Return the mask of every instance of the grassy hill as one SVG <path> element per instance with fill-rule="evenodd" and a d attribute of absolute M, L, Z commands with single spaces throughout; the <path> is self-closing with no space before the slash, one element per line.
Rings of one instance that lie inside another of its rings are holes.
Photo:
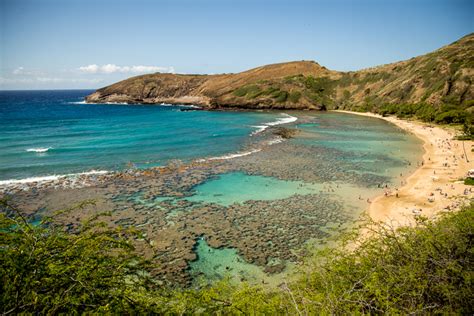
<path fill-rule="evenodd" d="M 87 98 L 87 102 L 170 103 L 194 103 L 210 108 L 325 109 L 377 109 L 383 104 L 415 104 L 426 103 L 437 108 L 445 104 L 451 104 L 473 112 L 474 88 L 472 83 L 474 76 L 474 32 L 453 43 L 428 54 L 412 58 L 408 60 L 357 71 L 345 72 L 332 71 L 312 61 L 300 61 L 268 65 L 235 74 L 203 75 L 149 74 L 131 78 L 98 90 Z"/>

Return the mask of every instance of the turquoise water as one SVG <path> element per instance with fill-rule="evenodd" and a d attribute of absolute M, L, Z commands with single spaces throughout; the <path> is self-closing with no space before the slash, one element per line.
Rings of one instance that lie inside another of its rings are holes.
<path fill-rule="evenodd" d="M 194 195 L 185 199 L 194 202 L 198 202 L 215 203 L 226 206 L 236 203 L 242 203 L 249 200 L 274 200 L 287 198 L 295 194 L 304 195 L 318 193 L 322 185 L 314 184 L 310 184 L 300 181 L 287 181 L 281 180 L 271 177 L 267 177 L 256 175 L 250 175 L 240 172 L 234 172 L 221 175 L 215 179 L 212 179 L 196 187 L 194 191 Z"/>
<path fill-rule="evenodd" d="M 234 172 L 219 175 L 195 187 L 192 196 L 185 199 L 195 202 L 215 203 L 224 207 L 236 207 L 235 203 L 250 203 L 254 200 L 274 202 L 264 209 L 257 209 L 257 213 L 265 213 L 266 208 L 275 207 L 274 214 L 281 222 L 278 234 L 289 235 L 285 244 L 292 238 L 291 232 L 302 228 L 296 224 L 287 228 L 286 224 L 301 216 L 314 219 L 315 226 L 332 236 L 350 225 L 369 205 L 368 201 L 383 191 L 378 185 L 385 183 L 398 186 L 401 180 L 400 174 L 407 175 L 416 168 L 416 163 L 421 158 L 422 152 L 421 141 L 415 137 L 382 120 L 339 113 L 290 113 L 304 122 L 295 125 L 301 132 L 286 142 L 261 155 L 257 153 L 242 164 L 244 168 L 248 165 L 251 171 L 294 178 L 295 173 L 308 181 L 291 181 L 281 180 L 274 177 Z M 199 239 L 195 247 L 197 260 L 189 263 L 190 271 L 195 278 L 195 283 L 211 282 L 227 277 L 236 282 L 244 280 L 254 283 L 265 282 L 276 286 L 291 275 L 292 265 L 284 261 L 286 268 L 282 273 L 270 274 L 265 272 L 266 266 L 259 266 L 246 262 L 235 248 L 216 249 L 209 246 L 204 239 Z M 324 210 L 339 202 L 342 207 L 334 212 L 347 214 L 347 219 L 344 225 Z M 283 200 L 296 194 L 298 201 L 311 201 L 296 206 Z M 303 211 L 283 215 L 277 205 L 290 209 L 295 208 Z M 328 204 L 320 203 L 318 198 L 310 200 L 321 191 L 328 200 Z M 316 238 L 309 238 L 304 243 L 318 245 L 324 240 Z M 272 264 L 277 259 L 270 255 L 268 263 Z M 268 238 L 275 242 L 275 236 L 270 233 Z M 264 217 L 257 217 L 264 222 L 270 221 Z M 258 235 L 262 231 L 254 231 Z M 257 220 L 252 217 L 249 221 Z M 264 249 L 265 245 L 258 245 Z"/>
<path fill-rule="evenodd" d="M 349 152 L 358 152 L 367 155 L 389 155 L 394 158 L 408 159 L 411 153 L 416 153 L 418 148 L 421 143 L 417 138 L 404 132 L 393 125 L 379 119 L 364 117 L 350 114 L 334 113 L 326 113 L 318 116 L 319 122 L 312 124 L 302 124 L 296 126 L 307 132 L 315 133 L 319 136 L 319 140 L 312 139 L 306 142 L 302 139 L 302 143 L 309 145 L 319 145 Z"/>
<path fill-rule="evenodd" d="M 17 179 L 83 172 L 94 170 L 120 170 L 129 166 L 145 167 L 162 165 L 173 159 L 188 161 L 199 157 L 218 156 L 240 150 L 245 144 L 250 133 L 256 130 L 255 126 L 276 119 L 281 113 L 181 111 L 179 107 L 136 105 L 83 104 L 82 99 L 93 91 L 0 91 L 0 180 Z"/>
<path fill-rule="evenodd" d="M 198 260 L 189 263 L 189 271 L 195 278 L 195 284 L 208 284 L 228 277 L 232 282 L 247 281 L 254 283 L 266 282 L 266 284 L 275 285 L 282 281 L 283 273 L 271 276 L 264 272 L 264 268 L 246 262 L 238 253 L 236 249 L 228 248 L 217 249 L 209 246 L 204 238 L 200 238 L 197 242 L 195 248 L 195 252 L 198 256 Z"/>
<path fill-rule="evenodd" d="M 302 137 L 298 137 L 290 141 L 307 146 L 336 149 L 339 153 L 338 157 L 328 157 L 329 160 L 339 161 L 344 160 L 350 163 L 355 167 L 352 171 L 365 172 L 387 176 L 392 176 L 400 173 L 413 171 L 417 161 L 421 161 L 422 153 L 422 141 L 416 137 L 383 120 L 355 115 L 339 113 L 325 113 L 317 116 L 317 122 L 313 123 L 295 125 L 306 134 Z"/>

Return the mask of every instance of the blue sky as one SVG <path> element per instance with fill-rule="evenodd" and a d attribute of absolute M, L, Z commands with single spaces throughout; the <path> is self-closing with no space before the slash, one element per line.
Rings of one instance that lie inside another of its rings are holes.
<path fill-rule="evenodd" d="M 474 0 L 422 0 L 334 1 L 196 0 L 155 1 L 147 0 L 0 0 L 0 89 L 42 89 L 97 88 L 134 75 L 150 72 L 207 73 L 237 72 L 265 64 L 296 60 L 313 60 L 333 70 L 354 70 L 405 59 L 432 51 L 474 31 Z"/>

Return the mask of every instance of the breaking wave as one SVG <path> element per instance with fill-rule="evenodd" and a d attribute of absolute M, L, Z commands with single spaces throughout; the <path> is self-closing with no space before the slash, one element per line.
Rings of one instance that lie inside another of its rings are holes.
<path fill-rule="evenodd" d="M 81 176 L 88 175 L 100 175 L 104 174 L 109 173 L 109 171 L 101 170 L 93 170 L 86 172 L 69 174 L 61 175 L 54 175 L 37 177 L 33 177 L 21 179 L 0 180 L 0 186 L 4 186 L 16 184 L 25 184 L 35 182 L 45 182 L 52 181 L 65 178 Z"/>
<path fill-rule="evenodd" d="M 43 153 L 48 151 L 48 150 L 52 149 L 52 147 L 48 147 L 46 148 L 30 148 L 25 150 L 28 152 Z"/>
<path fill-rule="evenodd" d="M 272 122 L 267 122 L 262 125 L 252 126 L 258 129 L 250 134 L 252 136 L 256 135 L 264 131 L 269 127 L 279 125 L 291 123 L 296 121 L 297 117 L 292 116 L 285 113 L 282 113 L 282 117 Z"/>
<path fill-rule="evenodd" d="M 255 149 L 250 151 L 244 152 L 240 152 L 233 154 L 226 155 L 215 157 L 213 157 L 205 159 L 200 159 L 196 161 L 201 162 L 216 160 L 226 160 L 241 157 L 250 155 L 261 151 L 261 149 Z"/>

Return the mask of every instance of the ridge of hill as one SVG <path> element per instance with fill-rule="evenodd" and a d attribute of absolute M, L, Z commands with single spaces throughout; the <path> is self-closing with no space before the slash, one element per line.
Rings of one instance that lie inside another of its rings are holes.
<path fill-rule="evenodd" d="M 455 42 L 430 53 L 402 61 L 357 71 L 343 72 L 330 70 L 313 61 L 297 61 L 267 65 L 234 74 L 202 75 L 190 75 L 157 73 L 133 77 L 100 89 L 86 97 L 86 101 L 92 103 L 118 102 L 156 104 L 162 103 L 179 104 L 195 104 L 209 109 L 226 108 L 261 109 L 371 109 L 382 104 L 414 104 L 425 103 L 436 108 L 444 104 L 460 105 L 472 113 L 472 105 L 474 98 L 474 32 Z"/>

